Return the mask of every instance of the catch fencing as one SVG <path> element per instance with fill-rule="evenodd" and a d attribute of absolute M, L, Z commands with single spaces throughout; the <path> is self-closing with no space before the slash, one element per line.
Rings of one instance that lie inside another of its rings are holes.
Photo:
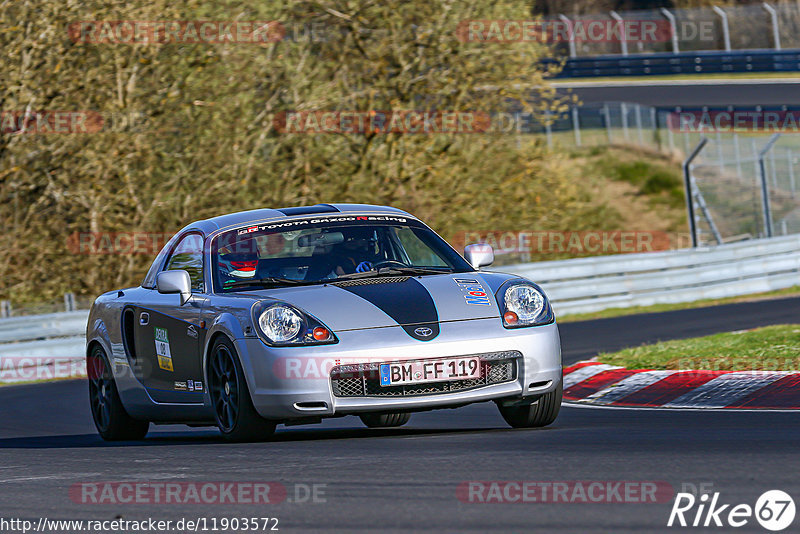
<path fill-rule="evenodd" d="M 545 18 L 545 22 L 568 24 L 577 37 L 556 44 L 558 55 L 572 57 L 607 55 L 617 54 L 624 56 L 632 54 L 669 53 L 674 54 L 703 51 L 728 51 L 763 49 L 778 50 L 800 48 L 800 5 L 796 2 L 766 2 L 743 5 L 674 9 L 663 8 L 647 10 L 615 11 L 577 15 L 563 14 Z M 593 23 L 601 23 L 606 27 L 618 24 L 640 24 L 644 21 L 650 22 L 659 28 L 656 38 L 631 38 L 620 31 L 620 38 L 591 39 L 591 30 L 588 38 L 581 38 L 579 29 Z"/>
<path fill-rule="evenodd" d="M 522 126 L 516 132 L 522 134 L 538 134 L 544 136 L 549 147 L 572 148 L 615 145 L 636 145 L 660 151 L 673 151 L 682 149 L 681 139 L 666 127 L 670 111 L 635 103 L 615 102 L 608 102 L 571 107 L 562 113 L 545 115 L 542 121 L 523 121 L 519 115 L 514 115 L 516 122 Z"/>
<path fill-rule="evenodd" d="M 680 119 L 687 110 L 662 109 L 631 103 L 602 103 L 574 107 L 563 113 L 551 116 L 549 123 L 535 125 L 528 131 L 544 135 L 550 147 L 565 149 L 617 145 L 641 147 L 670 155 L 677 160 L 685 160 L 705 138 L 703 147 L 687 168 L 693 204 L 689 216 L 694 223 L 696 245 L 701 246 L 800 233 L 800 114 L 783 108 L 771 110 L 761 108 L 688 111 L 693 120 L 689 128 Z M 797 127 L 787 133 L 768 135 L 754 127 L 740 132 L 733 128 L 704 131 L 700 119 L 704 116 L 713 119 L 725 115 L 755 117 L 762 122 L 773 114 L 781 125 L 796 117 Z"/>
<path fill-rule="evenodd" d="M 776 134 L 772 136 L 757 135 L 725 134 L 718 133 L 690 133 L 684 138 L 688 146 L 699 148 L 698 156 L 687 164 L 686 172 L 692 193 L 693 203 L 692 214 L 698 244 L 718 244 L 735 241 L 800 233 L 800 166 L 800 141 L 797 136 Z"/>

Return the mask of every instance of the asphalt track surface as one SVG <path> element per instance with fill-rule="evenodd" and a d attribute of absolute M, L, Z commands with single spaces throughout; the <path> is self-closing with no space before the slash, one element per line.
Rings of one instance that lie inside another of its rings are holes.
<path fill-rule="evenodd" d="M 627 102 L 659 107 L 670 108 L 678 106 L 691 108 L 737 106 L 745 107 L 758 106 L 784 106 L 795 107 L 800 105 L 800 80 L 783 81 L 767 79 L 693 81 L 689 80 L 658 82 L 628 82 L 624 81 L 591 83 L 571 82 L 559 82 L 552 84 L 558 88 L 558 94 L 576 94 L 584 104 L 608 102 Z"/>
<path fill-rule="evenodd" d="M 398 429 L 368 430 L 354 417 L 330 420 L 320 425 L 280 428 L 273 441 L 255 444 L 226 444 L 213 430 L 170 426 L 153 428 L 146 441 L 109 445 L 96 436 L 88 409 L 86 385 L 81 381 L 0 387 L 0 517 L 36 519 L 191 519 L 253 516 L 279 518 L 279 531 L 510 532 L 622 532 L 695 531 L 703 529 L 666 529 L 673 500 L 649 504 L 634 503 L 488 504 L 461 502 L 455 490 L 464 481 L 666 481 L 677 492 L 686 484 L 703 485 L 721 493 L 720 502 L 753 504 L 766 489 L 784 489 L 800 504 L 800 426 L 796 413 L 600 409 L 564 406 L 556 423 L 546 429 L 514 430 L 507 428 L 492 403 L 414 414 L 407 426 Z M 561 326 L 565 365 L 604 350 L 664 339 L 693 336 L 769 324 L 799 322 L 800 299 L 785 299 L 566 324 Z M 279 504 L 254 505 L 142 504 L 87 504 L 71 500 L 68 489 L 77 482 L 136 482 L 275 481 L 287 486 L 290 499 Z M 292 502 L 295 484 L 322 484 L 324 503 Z M 743 529 L 719 528 L 714 531 L 765 532 L 753 519 Z M 797 531 L 799 519 L 786 532 Z"/>

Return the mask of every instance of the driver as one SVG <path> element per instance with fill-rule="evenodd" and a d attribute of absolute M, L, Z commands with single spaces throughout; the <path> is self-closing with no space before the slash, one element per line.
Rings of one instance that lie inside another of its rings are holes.
<path fill-rule="evenodd" d="M 377 240 L 374 230 L 353 228 L 348 233 L 343 243 L 335 246 L 331 253 L 334 259 L 334 272 L 339 276 L 347 274 L 366 272 L 372 270 L 374 261 L 377 255 L 375 251 Z"/>

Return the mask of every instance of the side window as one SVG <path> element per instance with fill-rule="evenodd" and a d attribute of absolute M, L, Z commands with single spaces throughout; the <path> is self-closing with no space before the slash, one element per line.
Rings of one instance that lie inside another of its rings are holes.
<path fill-rule="evenodd" d="M 157 274 L 160 270 L 161 265 L 163 264 L 168 252 L 177 239 L 177 235 L 173 235 L 163 246 L 156 257 L 148 270 L 146 275 L 141 285 L 145 288 L 151 289 L 155 289 L 155 281 Z"/>
<path fill-rule="evenodd" d="M 409 258 L 412 264 L 418 266 L 441 267 L 446 267 L 447 263 L 434 252 L 431 248 L 421 241 L 411 228 L 403 227 L 396 229 L 396 235 Z"/>
<path fill-rule="evenodd" d="M 186 270 L 190 276 L 193 290 L 200 291 L 204 291 L 203 282 L 203 238 L 198 234 L 189 234 L 182 239 L 177 245 L 169 259 L 164 270 Z"/>

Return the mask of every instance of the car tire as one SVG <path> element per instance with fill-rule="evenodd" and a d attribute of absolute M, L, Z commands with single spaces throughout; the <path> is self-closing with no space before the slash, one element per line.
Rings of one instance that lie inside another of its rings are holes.
<path fill-rule="evenodd" d="M 524 405 L 505 406 L 498 404 L 499 410 L 503 418 L 508 424 L 514 428 L 525 428 L 544 427 L 554 422 L 558 415 L 563 397 L 563 386 L 560 382 L 556 389 L 548 393 L 541 395 L 537 400 L 530 404 Z"/>
<path fill-rule="evenodd" d="M 89 394 L 90 406 L 94 422 L 100 436 L 107 441 L 131 441 L 144 439 L 149 429 L 149 421 L 143 421 L 132 418 L 127 412 L 122 404 L 108 359 L 102 347 L 95 345 L 87 359 L 87 373 L 89 384 Z"/>
<path fill-rule="evenodd" d="M 276 423 L 261 417 L 254 408 L 245 377 L 235 348 L 230 340 L 222 336 L 217 338 L 211 348 L 208 365 L 208 378 L 209 390 L 216 423 L 224 438 L 230 441 L 241 442 L 265 440 L 275 432 Z"/>
<path fill-rule="evenodd" d="M 410 413 L 385 413 L 381 414 L 365 414 L 359 416 L 363 423 L 369 428 L 392 427 L 398 427 L 407 423 L 410 419 Z"/>

